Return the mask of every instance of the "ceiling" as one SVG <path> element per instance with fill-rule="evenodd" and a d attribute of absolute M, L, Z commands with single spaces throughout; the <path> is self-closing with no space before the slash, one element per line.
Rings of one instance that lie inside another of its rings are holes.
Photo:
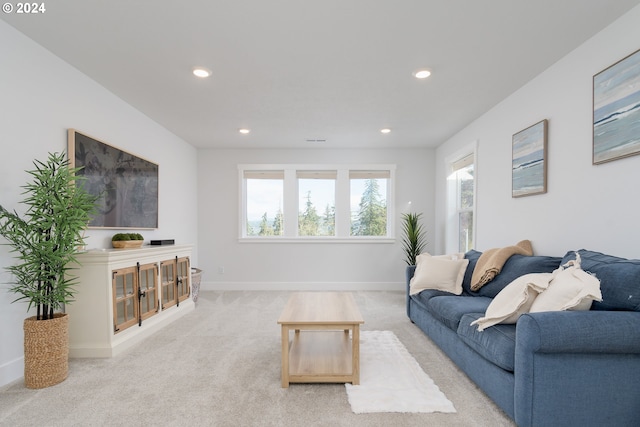
<path fill-rule="evenodd" d="M 372 148 L 437 146 L 637 4 L 640 0 L 393 0 L 192 0 L 185 2 L 162 0 L 116 0 L 108 1 L 62 0 L 45 3 L 45 13 L 25 15 L 3 13 L 1 18 L 193 146 L 224 148 Z M 213 76 L 201 80 L 191 73 L 194 66 L 210 68 Z M 426 67 L 433 75 L 421 81 L 411 74 Z M 252 129 L 249 134 L 239 134 L 240 127 Z M 391 128 L 391 133 L 381 134 L 381 128 Z"/>

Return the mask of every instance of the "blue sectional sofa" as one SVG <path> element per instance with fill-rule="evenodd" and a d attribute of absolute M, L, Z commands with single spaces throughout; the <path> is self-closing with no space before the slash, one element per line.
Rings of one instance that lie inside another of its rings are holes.
<path fill-rule="evenodd" d="M 498 275 L 477 292 L 470 290 L 472 272 L 481 253 L 473 250 L 464 255 L 469 261 L 464 278 L 462 296 L 428 288 L 415 295 L 409 295 L 409 283 L 416 266 L 407 267 L 407 316 L 434 342 L 520 427 L 567 426 L 640 426 L 640 260 L 629 260 L 586 250 L 579 250 L 582 269 L 596 275 L 600 282 L 602 301 L 593 303 L 590 311 L 560 311 L 522 314 L 515 325 L 499 324 L 478 332 L 470 323 L 483 316 L 493 297 L 515 278 L 528 273 L 551 272 L 576 256 L 573 250 L 562 257 L 512 255 L 507 261 Z"/>

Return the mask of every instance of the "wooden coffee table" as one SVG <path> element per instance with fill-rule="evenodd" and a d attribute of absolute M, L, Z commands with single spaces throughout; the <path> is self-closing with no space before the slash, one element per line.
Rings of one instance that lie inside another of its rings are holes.
<path fill-rule="evenodd" d="M 301 292 L 292 294 L 278 321 L 282 330 L 282 387 L 287 388 L 290 383 L 346 383 L 359 384 L 359 328 L 364 321 L 351 294 L 346 292 Z M 290 330 L 294 331 L 293 338 L 290 342 Z"/>

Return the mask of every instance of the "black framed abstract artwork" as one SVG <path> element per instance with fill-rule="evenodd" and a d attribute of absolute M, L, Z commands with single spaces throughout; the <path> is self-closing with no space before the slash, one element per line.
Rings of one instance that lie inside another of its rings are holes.
<path fill-rule="evenodd" d="M 622 158 L 640 154 L 640 49 L 593 76 L 593 164 L 599 164 Z"/>
<path fill-rule="evenodd" d="M 513 135 L 512 140 L 512 197 L 520 197 L 545 193 L 547 192 L 547 120 L 545 119 Z"/>
<path fill-rule="evenodd" d="M 158 217 L 159 169 L 158 165 L 72 129 L 68 129 L 68 154 L 71 166 L 83 168 L 77 174 L 84 177 L 80 184 L 90 193 L 99 197 L 97 210 L 88 227 L 153 229 L 158 227 Z"/>

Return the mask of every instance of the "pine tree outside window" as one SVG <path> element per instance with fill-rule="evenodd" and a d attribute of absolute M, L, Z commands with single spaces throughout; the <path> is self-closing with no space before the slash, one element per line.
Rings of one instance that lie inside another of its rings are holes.
<path fill-rule="evenodd" d="M 298 217 L 298 236 L 335 236 L 335 192 L 337 171 L 297 171 L 299 212 Z"/>
<path fill-rule="evenodd" d="M 350 171 L 351 202 L 351 236 L 387 236 L 387 203 L 386 198 L 389 175 L 388 171 Z"/>

